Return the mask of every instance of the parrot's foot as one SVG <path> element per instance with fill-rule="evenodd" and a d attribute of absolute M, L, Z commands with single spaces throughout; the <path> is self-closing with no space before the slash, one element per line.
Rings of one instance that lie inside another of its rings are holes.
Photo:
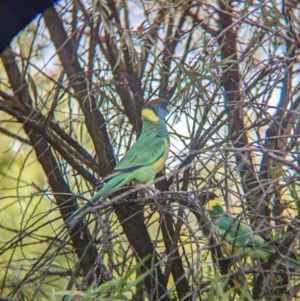
<path fill-rule="evenodd" d="M 147 186 L 145 190 L 146 195 L 150 198 L 152 198 L 156 199 L 159 194 L 160 194 L 160 190 L 157 189 L 151 186 Z"/>

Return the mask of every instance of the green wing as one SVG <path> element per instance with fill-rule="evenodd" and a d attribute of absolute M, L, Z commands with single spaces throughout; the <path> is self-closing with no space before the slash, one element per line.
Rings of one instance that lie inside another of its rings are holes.
<path fill-rule="evenodd" d="M 258 234 L 255 234 L 249 226 L 244 223 L 229 216 L 224 213 L 224 215 L 218 217 L 213 220 L 214 225 L 222 238 L 226 243 L 226 247 L 229 252 L 233 254 L 240 251 L 242 256 L 250 256 L 256 258 L 260 258 L 266 261 L 271 255 L 275 253 L 275 249 L 270 246 L 266 245 L 266 241 Z M 296 256 L 296 260 L 292 258 L 284 256 L 281 256 L 284 263 L 288 266 L 292 268 L 300 269 L 300 261 Z"/>
<path fill-rule="evenodd" d="M 156 132 L 148 132 L 150 133 L 145 133 L 141 136 L 139 138 L 135 144 L 129 149 L 125 156 L 114 168 L 115 172 L 114 172 L 105 178 L 108 179 L 117 175 L 124 172 L 128 172 L 135 169 L 139 167 L 146 166 L 155 162 L 167 151 L 165 148 L 165 138 Z"/>
<path fill-rule="evenodd" d="M 232 244 L 233 244 L 237 247 L 252 247 L 250 248 L 260 247 L 264 245 L 265 241 L 262 237 L 257 234 L 254 234 L 251 228 L 247 225 L 240 221 L 228 216 L 224 215 L 224 216 L 218 218 L 216 222 L 217 229 L 222 237 L 225 235 L 225 240 Z"/>

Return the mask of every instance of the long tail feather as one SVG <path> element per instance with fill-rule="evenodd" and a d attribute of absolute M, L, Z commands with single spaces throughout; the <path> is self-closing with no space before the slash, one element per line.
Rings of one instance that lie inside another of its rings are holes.
<path fill-rule="evenodd" d="M 88 208 L 93 204 L 95 204 L 98 200 L 103 199 L 107 197 L 111 194 L 131 181 L 130 173 L 121 173 L 108 181 L 101 189 L 101 190 L 96 193 L 88 202 L 77 210 L 66 220 L 66 224 L 68 224 L 72 222 L 73 218 L 84 211 Z"/>
<path fill-rule="evenodd" d="M 288 267 L 296 269 L 300 269 L 300 262 L 295 259 L 285 256 L 281 256 L 283 260 L 283 261 Z"/>
<path fill-rule="evenodd" d="M 282 254 L 280 254 L 278 260 L 280 260 L 282 264 L 286 265 L 287 267 L 296 269 L 300 269 L 300 265 L 299 256 L 293 253 L 290 254 L 294 257 L 294 258 L 286 256 Z M 274 249 L 268 249 L 264 248 L 263 251 L 269 254 L 264 260 L 266 260 L 272 255 L 276 252 L 275 251 Z M 262 256 L 261 258 L 263 258 Z"/>

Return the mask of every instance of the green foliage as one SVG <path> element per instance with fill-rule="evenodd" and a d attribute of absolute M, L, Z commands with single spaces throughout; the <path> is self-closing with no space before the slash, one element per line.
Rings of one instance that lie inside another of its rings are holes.
<path fill-rule="evenodd" d="M 0 293 L 21 300 L 60 300 L 66 295 L 72 298 L 111 300 L 133 299 L 138 301 L 251 300 L 296 300 L 299 295 L 300 274 L 274 264 L 264 270 L 266 262 L 225 256 L 231 262 L 223 266 L 213 246 L 203 233 L 203 213 L 200 205 L 193 211 L 199 194 L 204 190 L 214 191 L 222 199 L 225 208 L 279 248 L 285 246 L 285 256 L 289 256 L 289 251 L 299 254 L 298 228 L 300 212 L 299 161 L 299 69 L 299 3 L 295 1 L 157 1 L 120 0 L 61 1 L 55 7 L 57 13 L 52 12 L 38 18 L 15 39 L 12 45 L 13 53 L 5 52 L 2 57 L 0 73 Z M 150 201 L 143 191 L 114 203 L 104 202 L 71 231 L 63 225 L 67 215 L 90 199 L 103 184 L 102 180 L 133 144 L 140 133 L 143 102 L 162 96 L 171 102 L 172 111 L 167 120 L 171 143 L 169 158 L 156 188 L 167 193 L 153 194 Z M 138 261 L 151 253 L 151 259 L 144 263 L 148 272 L 140 274 Z M 220 238 L 219 247 L 224 248 Z"/>
<path fill-rule="evenodd" d="M 134 276 L 144 264 L 148 259 L 149 261 L 150 256 L 147 256 L 129 269 L 122 277 L 108 281 L 100 286 L 93 284 L 89 287 L 87 291 L 83 292 L 68 292 L 70 291 L 52 293 L 53 296 L 67 296 L 72 299 L 73 297 L 80 296 L 82 301 L 88 301 L 92 300 L 103 301 L 117 301 L 128 300 L 132 297 L 126 297 L 132 295 L 132 292 L 137 285 L 142 282 L 145 277 L 150 274 L 150 270 L 141 274 L 137 277 Z"/>

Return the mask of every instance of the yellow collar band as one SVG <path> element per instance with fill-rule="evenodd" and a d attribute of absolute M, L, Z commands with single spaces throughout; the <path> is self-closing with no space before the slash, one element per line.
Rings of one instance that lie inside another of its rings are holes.
<path fill-rule="evenodd" d="M 142 117 L 143 117 L 153 122 L 158 122 L 160 119 L 155 113 L 153 110 L 148 108 L 144 108 L 142 111 Z"/>

